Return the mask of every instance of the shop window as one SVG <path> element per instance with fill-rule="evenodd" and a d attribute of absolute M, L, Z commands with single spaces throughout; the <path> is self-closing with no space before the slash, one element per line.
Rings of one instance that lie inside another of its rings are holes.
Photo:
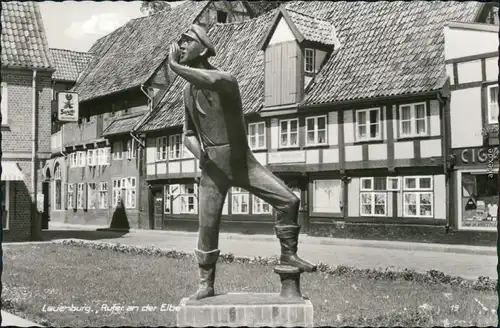
<path fill-rule="evenodd" d="M 498 174 L 494 174 L 483 172 L 463 172 L 461 175 L 461 204 L 462 210 L 461 227 L 492 228 L 496 228 L 497 224 L 498 198 Z"/>
<path fill-rule="evenodd" d="M 370 177 L 368 178 L 361 178 L 360 199 L 360 209 L 361 207 L 360 216 L 387 216 L 387 187 L 386 185 L 387 181 L 386 177 Z"/>
<path fill-rule="evenodd" d="M 307 136 L 306 141 L 306 145 L 310 146 L 313 145 L 324 145 L 327 143 L 326 120 L 327 120 L 326 116 L 320 116 L 316 117 L 310 117 L 306 118 L 306 127 L 307 131 L 306 132 Z"/>
<path fill-rule="evenodd" d="M 341 213 L 342 185 L 340 180 L 315 180 L 313 183 L 313 201 L 312 208 L 314 213 Z"/>
<path fill-rule="evenodd" d="M 488 123 L 491 124 L 498 124 L 499 111 L 498 98 L 499 89 L 498 85 L 492 85 L 487 88 L 488 100 Z"/>
<path fill-rule="evenodd" d="M 415 104 L 401 105 L 399 109 L 399 128 L 401 137 L 411 137 L 426 136 L 428 133 L 427 114 L 426 103 L 417 103 Z"/>
<path fill-rule="evenodd" d="M 171 207 L 172 214 L 197 214 L 198 210 L 198 192 L 196 184 L 176 184 L 169 186 L 169 192 L 168 194 Z"/>
<path fill-rule="evenodd" d="M 249 195 L 248 191 L 238 187 L 233 187 L 231 191 L 232 209 L 232 214 L 249 214 Z"/>
<path fill-rule="evenodd" d="M 54 210 L 62 210 L 62 196 L 63 198 L 62 191 L 62 178 L 61 167 L 59 163 L 57 163 L 55 167 L 54 176 L 54 195 L 55 203 Z"/>
<path fill-rule="evenodd" d="M 433 189 L 433 176 L 412 176 L 412 177 L 403 177 L 403 215 L 406 217 L 419 217 L 432 218 L 434 206 L 433 201 L 434 196 Z"/>
<path fill-rule="evenodd" d="M 356 111 L 356 121 L 357 141 L 363 141 L 376 140 L 381 138 L 381 127 L 380 108 L 374 108 L 372 109 L 368 109 L 360 110 Z"/>
<path fill-rule="evenodd" d="M 99 205 L 100 209 L 107 209 L 108 207 L 108 186 L 106 182 L 100 182 L 99 189 Z"/>
<path fill-rule="evenodd" d="M 249 141 L 250 149 L 254 150 L 261 149 L 266 149 L 266 145 L 265 122 L 259 122 L 257 123 L 250 123 L 248 126 L 248 137 Z"/>
<path fill-rule="evenodd" d="M 280 147 L 283 148 L 294 147 L 298 147 L 298 119 L 291 119 L 287 120 L 280 120 Z"/>
<path fill-rule="evenodd" d="M 1 192 L 2 222 L 2 226 L 3 230 L 8 230 L 9 228 L 9 182 L 7 181 L 1 181 L 0 186 Z"/>
<path fill-rule="evenodd" d="M 272 214 L 272 208 L 269 204 L 258 197 L 254 195 L 253 195 L 252 199 L 253 207 L 252 205 L 252 210 L 253 214 Z"/>

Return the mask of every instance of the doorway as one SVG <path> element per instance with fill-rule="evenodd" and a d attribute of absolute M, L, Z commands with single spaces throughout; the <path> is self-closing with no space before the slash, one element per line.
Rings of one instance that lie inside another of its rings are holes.
<path fill-rule="evenodd" d="M 153 209 L 154 225 L 154 229 L 157 230 L 163 230 L 164 228 L 164 224 L 163 215 L 164 203 L 163 205 L 164 199 L 163 194 L 161 189 L 159 190 L 153 190 Z"/>

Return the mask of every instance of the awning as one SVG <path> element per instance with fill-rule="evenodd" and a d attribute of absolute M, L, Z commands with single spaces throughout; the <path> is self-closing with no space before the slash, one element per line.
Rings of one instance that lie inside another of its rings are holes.
<path fill-rule="evenodd" d="M 1 161 L 2 170 L 1 177 L 1 181 L 20 181 L 24 180 L 24 175 L 18 166 L 16 162 L 11 162 Z"/>

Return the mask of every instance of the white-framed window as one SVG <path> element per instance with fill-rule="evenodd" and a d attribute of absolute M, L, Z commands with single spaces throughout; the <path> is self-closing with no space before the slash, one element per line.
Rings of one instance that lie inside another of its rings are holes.
<path fill-rule="evenodd" d="M 100 182 L 99 187 L 99 208 L 102 209 L 107 209 L 108 207 L 108 186 L 107 182 Z"/>
<path fill-rule="evenodd" d="M 67 183 L 67 208 L 69 209 L 73 209 L 74 199 L 74 184 L 72 183 Z"/>
<path fill-rule="evenodd" d="M 498 100 L 499 92 L 499 86 L 497 85 L 491 85 L 487 87 L 487 91 L 488 115 L 488 123 L 491 124 L 498 124 L 499 108 Z"/>
<path fill-rule="evenodd" d="M 360 216 L 387 216 L 387 185 L 387 177 L 366 177 L 360 179 Z"/>
<path fill-rule="evenodd" d="M 423 103 L 418 103 L 403 105 L 399 107 L 400 114 L 399 118 L 400 136 L 403 137 L 410 137 L 425 136 L 428 134 L 427 111 L 425 102 L 421 102 Z"/>
<path fill-rule="evenodd" d="M 306 118 L 306 145 L 325 145 L 327 142 L 327 120 L 326 116 L 319 116 L 315 117 L 310 117 Z"/>
<path fill-rule="evenodd" d="M 433 201 L 433 176 L 409 176 L 403 178 L 403 215 L 406 217 L 425 217 L 432 218 L 434 206 Z"/>
<path fill-rule="evenodd" d="M 55 167 L 54 174 L 54 210 L 62 210 L 62 199 L 63 195 L 62 176 L 61 166 L 58 162 Z"/>
<path fill-rule="evenodd" d="M 126 208 L 132 209 L 136 208 L 136 178 L 134 177 L 128 177 L 124 186 L 125 190 L 125 196 L 124 194 L 125 200 L 125 204 Z"/>
<path fill-rule="evenodd" d="M 266 149 L 266 129 L 265 122 L 260 122 L 256 123 L 250 123 L 248 126 L 248 137 L 250 149 L 255 150 L 262 149 Z"/>
<path fill-rule="evenodd" d="M 96 209 L 97 207 L 97 196 L 96 183 L 95 183 L 91 182 L 93 183 L 88 183 L 87 190 L 87 197 L 88 209 Z"/>
<path fill-rule="evenodd" d="M 258 197 L 254 195 L 252 197 L 252 210 L 253 214 L 272 214 L 272 208 L 269 204 Z"/>
<path fill-rule="evenodd" d="M 78 167 L 78 164 L 77 153 L 72 153 L 69 155 L 70 167 L 73 168 Z"/>
<path fill-rule="evenodd" d="M 342 197 L 342 184 L 340 179 L 336 180 L 331 179 L 313 180 L 313 197 L 312 212 L 317 213 L 341 213 Z"/>
<path fill-rule="evenodd" d="M 167 199 L 171 205 L 171 209 L 172 214 L 197 214 L 198 210 L 198 195 L 197 184 L 192 183 L 190 184 L 177 184 L 169 185 L 169 191 L 168 196 L 171 197 Z"/>
<path fill-rule="evenodd" d="M 122 183 L 121 185 L 122 179 L 113 179 L 112 201 L 112 205 L 115 209 L 118 205 L 119 198 L 120 200 L 122 196 Z"/>
<path fill-rule="evenodd" d="M 281 148 L 294 147 L 298 146 L 299 123 L 298 119 L 287 119 L 285 120 L 280 120 L 280 144 L 279 144 Z"/>
<path fill-rule="evenodd" d="M 7 82 L 1 82 L 1 89 L 0 93 L 1 97 L 1 115 L 2 117 L 1 122 L 1 126 L 8 125 L 8 89 Z"/>
<path fill-rule="evenodd" d="M 8 230 L 9 228 L 10 200 L 10 194 L 9 185 L 10 187 L 9 181 L 0 181 L 1 196 L 2 218 L 2 226 L 3 230 Z"/>
<path fill-rule="evenodd" d="M 86 152 L 84 151 L 78 151 L 77 154 L 77 167 L 85 167 L 86 161 Z"/>
<path fill-rule="evenodd" d="M 157 161 L 166 160 L 167 158 L 167 137 L 158 137 L 156 140 L 156 159 Z"/>
<path fill-rule="evenodd" d="M 109 165 L 110 163 L 110 154 L 111 150 L 110 147 L 105 147 L 107 148 L 102 148 L 98 149 L 98 165 Z"/>
<path fill-rule="evenodd" d="M 87 151 L 87 163 L 89 167 L 94 166 L 96 166 L 96 150 L 92 149 L 91 149 Z"/>
<path fill-rule="evenodd" d="M 358 141 L 363 141 L 381 139 L 381 127 L 380 108 L 372 108 L 370 109 L 356 110 L 356 135 Z"/>
<path fill-rule="evenodd" d="M 78 183 L 77 192 L 77 209 L 83 209 L 84 207 L 84 198 L 85 184 L 83 183 Z"/>
<path fill-rule="evenodd" d="M 137 144 L 135 139 L 131 139 L 127 141 L 127 158 L 130 159 L 135 159 L 137 156 Z"/>
<path fill-rule="evenodd" d="M 304 69 L 306 73 L 314 73 L 315 71 L 315 50 L 310 48 L 306 48 L 305 50 L 304 57 Z"/>
<path fill-rule="evenodd" d="M 400 191 L 401 187 L 400 186 L 400 177 L 387 177 L 387 190 L 390 191 Z"/>
<path fill-rule="evenodd" d="M 113 142 L 112 151 L 112 159 L 115 160 L 122 160 L 123 156 L 123 141 L 119 140 L 121 141 L 117 141 Z"/>
<path fill-rule="evenodd" d="M 232 207 L 232 214 L 248 214 L 249 212 L 249 192 L 241 188 L 237 187 L 232 187 L 231 193 Z"/>
<path fill-rule="evenodd" d="M 169 136 L 169 160 L 178 159 L 182 158 L 181 157 L 181 153 L 182 145 L 181 140 L 182 142 L 182 138 L 181 134 L 175 134 L 177 135 L 173 135 Z"/>

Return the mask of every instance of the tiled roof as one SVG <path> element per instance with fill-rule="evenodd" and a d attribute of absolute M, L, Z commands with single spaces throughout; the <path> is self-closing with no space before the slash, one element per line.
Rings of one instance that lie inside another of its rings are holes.
<path fill-rule="evenodd" d="M 291 1 L 286 4 L 287 12 L 300 12 L 334 24 L 341 47 L 328 60 L 309 88 L 302 105 L 323 104 L 360 99 L 416 93 L 440 89 L 446 80 L 444 65 L 444 40 L 443 29 L 445 21 L 472 21 L 481 6 L 480 2 L 434 1 L 390 2 L 386 1 L 376 2 Z M 240 85 L 244 111 L 248 114 L 258 111 L 263 104 L 264 73 L 263 52 L 256 49 L 272 21 L 274 11 L 247 22 L 221 25 L 216 23 L 209 32 L 218 54 L 212 61 L 214 65 L 235 75 Z M 182 90 L 185 84 L 184 80 L 176 77 L 159 107 L 154 110 L 139 129 L 141 131 L 152 131 L 183 124 L 183 109 Z"/>
<path fill-rule="evenodd" d="M 2 1 L 1 10 L 1 65 L 9 67 L 47 69 L 53 69 L 54 65 L 49 50 L 44 27 L 38 3 L 25 1 L 19 2 Z"/>
<path fill-rule="evenodd" d="M 277 8 L 288 1 L 266 1 L 261 0 L 257 1 L 243 1 L 250 9 L 255 15 L 255 17 L 256 17 L 273 10 Z"/>
<path fill-rule="evenodd" d="M 131 132 L 133 128 L 139 121 L 143 117 L 145 113 L 140 113 L 142 114 L 138 114 L 131 116 L 123 117 L 119 117 L 114 120 L 101 134 L 103 137 L 113 135 Z"/>
<path fill-rule="evenodd" d="M 436 90 L 441 88 L 446 78 L 444 67 L 444 42 L 443 27 L 445 21 L 472 21 L 481 5 L 479 2 L 437 1 L 402 1 L 346 2 L 292 1 L 287 4 L 287 9 L 304 12 L 312 16 L 332 22 L 335 26 L 341 45 L 340 50 L 330 58 L 317 76 L 303 102 L 307 105 L 338 102 L 358 99 L 408 94 Z"/>
<path fill-rule="evenodd" d="M 92 62 L 84 76 L 74 88 L 80 95 L 80 101 L 85 101 L 118 92 L 137 87 L 146 82 L 168 54 L 169 44 L 177 40 L 182 32 L 186 30 L 194 21 L 206 5 L 206 1 L 186 1 L 168 11 L 132 20 L 118 31 L 94 45 L 92 51 L 99 54 Z"/>
<path fill-rule="evenodd" d="M 68 81 L 75 82 L 80 74 L 85 68 L 88 64 L 92 58 L 91 54 L 82 52 L 78 52 L 64 49 L 55 49 L 51 48 L 50 50 L 55 66 L 56 70 L 52 77 L 55 80 Z"/>
<path fill-rule="evenodd" d="M 337 39 L 335 35 L 335 27 L 331 22 L 291 10 L 286 10 L 286 12 L 294 24 L 306 40 L 311 41 L 317 42 L 328 45 L 335 45 L 338 43 Z"/>
<path fill-rule="evenodd" d="M 256 18 L 241 23 L 221 24 L 214 24 L 208 33 L 218 55 L 211 58 L 209 63 L 221 70 L 229 72 L 235 76 L 238 82 L 242 98 L 243 111 L 247 114 L 257 112 L 260 108 L 263 100 L 264 78 L 263 72 L 264 58 L 264 53 L 258 49 L 258 44 L 265 34 L 275 13 L 271 12 Z M 185 80 L 177 76 L 159 105 L 145 121 L 143 125 L 139 127 L 139 131 L 153 131 L 182 124 L 184 118 L 183 95 L 183 89 L 186 84 Z"/>

